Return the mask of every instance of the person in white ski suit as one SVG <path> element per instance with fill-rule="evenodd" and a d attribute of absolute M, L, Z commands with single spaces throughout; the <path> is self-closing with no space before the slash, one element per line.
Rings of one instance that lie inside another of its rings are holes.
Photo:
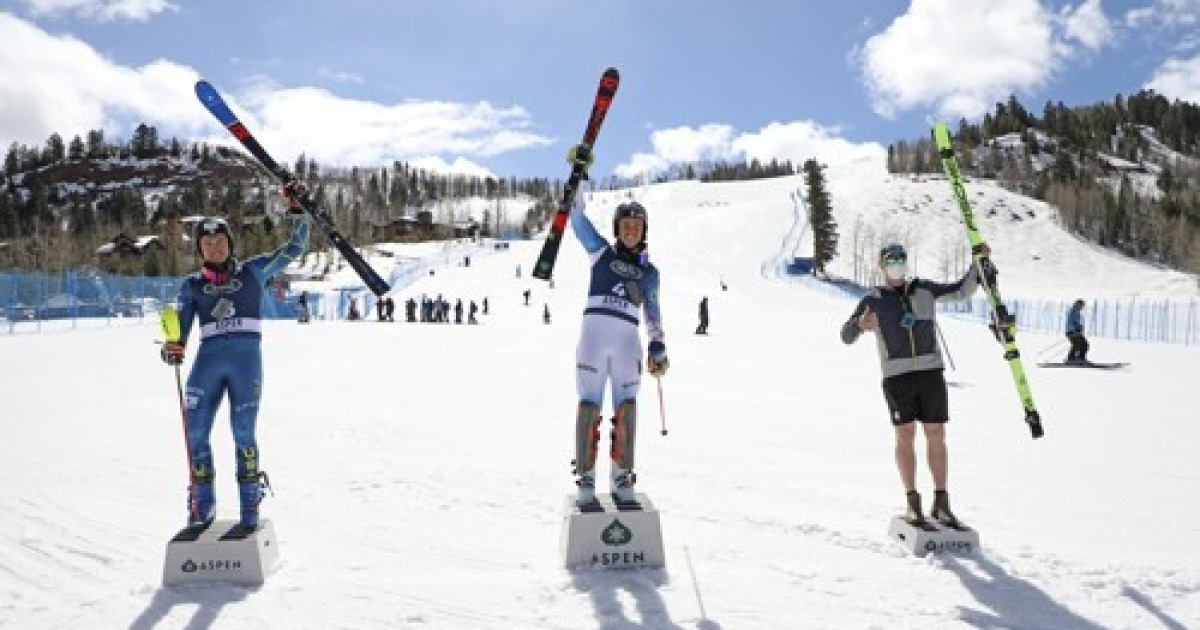
<path fill-rule="evenodd" d="M 618 502 L 636 502 L 634 466 L 637 415 L 636 402 L 642 370 L 641 343 L 639 332 L 640 316 L 644 310 L 649 341 L 647 352 L 647 372 L 656 377 L 664 376 L 668 366 L 659 300 L 659 272 L 646 255 L 646 210 L 636 202 L 621 203 L 616 209 L 613 221 L 615 243 L 611 245 L 598 232 L 584 213 L 582 203 L 577 201 L 570 215 L 572 229 L 590 256 L 591 269 L 588 295 L 577 352 L 576 380 L 579 399 L 575 436 L 576 466 L 579 505 L 595 503 L 595 471 L 605 386 L 610 386 L 614 410 L 611 451 L 612 466 L 611 473 L 612 492 Z"/>

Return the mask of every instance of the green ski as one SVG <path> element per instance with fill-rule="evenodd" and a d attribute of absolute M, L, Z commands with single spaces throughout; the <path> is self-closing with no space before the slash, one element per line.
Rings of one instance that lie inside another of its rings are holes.
<path fill-rule="evenodd" d="M 1025 412 L 1025 418 L 1034 439 L 1044 436 L 1040 416 L 1035 405 L 1016 342 L 1016 321 L 1002 301 L 996 279 L 995 268 L 989 257 L 983 255 L 982 248 L 984 241 L 977 227 L 975 217 L 963 185 L 962 177 L 956 160 L 949 130 L 944 123 L 939 122 L 934 126 L 933 135 L 943 167 L 953 189 L 953 193 L 961 211 L 982 285 L 986 291 L 991 308 L 993 322 L 991 326 L 993 331 L 1005 350 L 1004 357 L 1007 361 Z"/>

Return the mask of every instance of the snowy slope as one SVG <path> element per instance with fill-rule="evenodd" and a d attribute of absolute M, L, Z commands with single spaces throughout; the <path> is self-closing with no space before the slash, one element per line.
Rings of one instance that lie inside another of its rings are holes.
<path fill-rule="evenodd" d="M 1145 296 L 1185 298 L 1200 295 L 1200 286 L 1193 276 L 1138 262 L 1069 235 L 1057 226 L 1057 210 L 1048 204 L 1007 191 L 991 181 L 971 179 L 965 185 L 982 234 L 993 249 L 1005 297 L 1072 299 L 1076 296 L 1106 297 Z M 831 273 L 853 279 L 865 280 L 880 241 L 896 239 L 909 245 L 911 263 L 919 275 L 938 278 L 960 275 L 967 248 L 960 213 L 944 176 L 889 175 L 877 160 L 865 159 L 846 166 L 829 168 L 827 175 L 840 237 L 839 257 L 830 268 Z M 857 267 L 854 252 L 860 253 Z"/>
<path fill-rule="evenodd" d="M 573 239 L 564 244 L 554 286 L 514 277 L 517 264 L 530 269 L 540 242 L 517 243 L 510 252 L 475 257 L 470 268 L 450 265 L 397 294 L 397 302 L 424 293 L 491 301 L 481 326 L 269 321 L 264 344 L 267 377 L 259 428 L 264 463 L 276 488 L 263 510 L 276 523 L 284 562 L 263 588 L 160 588 L 164 545 L 185 517 L 185 465 L 173 376 L 156 358 L 156 325 L 1 337 L 0 426 L 0 628 L 420 628 L 424 629 L 649 628 L 1013 628 L 1017 629 L 1200 628 L 1200 460 L 1194 456 L 1200 433 L 1189 398 L 1200 350 L 1174 346 L 1096 343 L 1095 358 L 1130 360 L 1134 367 L 1120 372 L 1030 371 L 1048 435 L 1031 441 L 998 348 L 984 327 L 950 318 L 942 323 L 958 367 L 951 380 L 951 487 L 958 513 L 982 532 L 983 552 L 972 558 L 910 558 L 884 535 L 902 500 L 872 343 L 843 347 L 836 331 L 854 304 L 778 276 L 779 262 L 791 256 L 796 220 L 788 194 L 800 185 L 795 178 L 751 183 L 660 185 L 633 192 L 650 208 L 652 252 L 664 275 L 663 298 L 672 370 L 662 382 L 669 435 L 663 438 L 653 380 L 642 384 L 639 484 L 662 509 L 668 567 L 661 571 L 571 574 L 558 567 L 559 506 L 569 490 L 575 398 L 573 370 L 587 259 Z M 229 430 L 221 421 L 214 435 L 222 516 L 235 514 Z M 1023 246 L 1019 231 L 989 233 L 1009 285 L 1044 286 L 1001 252 Z M 1090 273 L 1122 279 L 1120 263 L 1090 255 L 1078 282 L 1106 283 Z M 620 193 L 595 193 L 588 210 L 604 233 Z M 711 336 L 693 337 L 698 300 L 710 296 Z M 926 220 L 935 233 L 914 235 L 918 252 L 955 226 L 951 219 Z M 1030 334 L 1020 340 L 1029 353 L 1058 339 Z M 845 177 L 838 177 L 833 198 L 853 192 Z M 553 325 L 540 322 L 543 303 L 553 311 Z"/>

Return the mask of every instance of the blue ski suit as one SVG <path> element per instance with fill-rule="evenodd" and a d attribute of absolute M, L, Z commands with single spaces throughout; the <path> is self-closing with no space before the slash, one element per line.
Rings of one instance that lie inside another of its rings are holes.
<path fill-rule="evenodd" d="M 214 471 L 210 435 L 215 415 L 222 398 L 228 392 L 232 432 L 237 456 L 236 469 L 239 482 L 254 485 L 253 498 L 256 506 L 259 462 L 255 433 L 263 375 L 261 351 L 261 311 L 266 281 L 304 253 L 309 237 L 309 219 L 297 216 L 289 241 L 279 250 L 234 263 L 233 271 L 219 284 L 202 272 L 193 273 L 183 280 L 178 297 L 182 344 L 186 344 L 192 331 L 193 318 L 198 320 L 200 345 L 187 380 L 186 399 L 187 442 L 191 458 L 193 483 L 211 483 Z"/>

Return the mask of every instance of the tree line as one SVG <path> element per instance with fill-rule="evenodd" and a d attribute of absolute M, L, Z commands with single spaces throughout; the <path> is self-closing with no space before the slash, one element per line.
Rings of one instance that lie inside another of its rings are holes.
<path fill-rule="evenodd" d="M 955 138 L 961 169 L 969 175 L 994 179 L 1010 189 L 1058 206 L 1062 227 L 1087 240 L 1130 256 L 1200 273 L 1200 106 L 1182 100 L 1171 101 L 1149 89 L 1126 97 L 1118 94 L 1112 101 L 1070 108 L 1059 102 L 1046 102 L 1039 117 L 1028 110 L 1013 95 L 976 123 L 960 120 Z M 888 146 L 888 171 L 894 173 L 941 173 L 940 164 L 931 138 L 899 142 Z"/>

